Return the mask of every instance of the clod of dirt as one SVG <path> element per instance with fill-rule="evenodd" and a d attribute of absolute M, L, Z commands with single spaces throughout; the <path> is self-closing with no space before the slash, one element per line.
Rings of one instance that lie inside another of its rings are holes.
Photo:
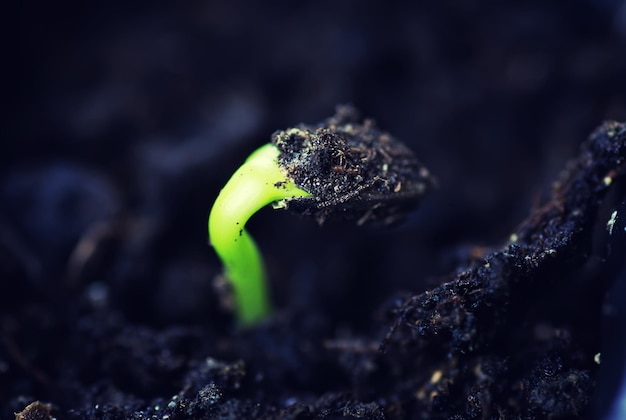
<path fill-rule="evenodd" d="M 279 165 L 299 187 L 313 195 L 308 197 L 291 200 L 288 204 L 289 209 L 301 214 L 313 216 L 320 224 L 332 219 L 353 220 L 358 225 L 370 224 L 387 226 L 402 221 L 408 213 L 415 209 L 425 192 L 435 185 L 435 181 L 429 172 L 406 146 L 387 133 L 379 130 L 373 120 L 366 119 L 361 122 L 357 111 L 351 106 L 338 106 L 334 116 L 315 126 L 302 125 L 273 133 L 272 143 L 280 149 Z"/>
<path fill-rule="evenodd" d="M 375 362 L 387 364 L 385 372 L 398 372 L 390 381 L 395 392 L 406 385 L 418 401 L 414 412 L 426 413 L 424 418 L 582 418 L 589 408 L 598 368 L 593 356 L 599 351 L 600 314 L 605 310 L 604 298 L 611 284 L 620 275 L 624 252 L 621 243 L 611 242 L 613 252 L 601 251 L 602 264 L 591 266 L 593 248 L 604 249 L 601 245 L 612 234 L 613 224 L 608 228 L 600 207 L 614 208 L 624 198 L 626 170 L 626 123 L 606 122 L 594 132 L 583 146 L 579 157 L 570 163 L 556 184 L 550 201 L 534 210 L 511 237 L 507 245 L 488 254 L 457 275 L 453 280 L 406 300 L 390 312 L 392 326 L 383 343 L 385 355 Z M 608 346 L 619 346 L 619 340 L 611 336 Z M 370 382 L 373 386 L 385 382 L 377 377 Z M 446 416 L 433 415 L 441 410 L 445 410 Z"/>
<path fill-rule="evenodd" d="M 53 408 L 51 404 L 43 403 L 39 401 L 35 401 L 30 404 L 23 410 L 18 413 L 15 413 L 15 420 L 50 420 L 54 418 L 52 415 Z"/>

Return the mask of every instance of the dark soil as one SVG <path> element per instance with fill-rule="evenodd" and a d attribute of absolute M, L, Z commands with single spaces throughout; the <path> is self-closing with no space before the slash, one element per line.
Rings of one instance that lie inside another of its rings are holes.
<path fill-rule="evenodd" d="M 449 1 L 393 6 L 386 2 L 183 2 L 17 3 L 6 10 L 5 84 L 0 185 L 0 418 L 101 418 L 105 419 L 152 418 L 364 418 L 483 419 L 604 418 L 624 377 L 626 254 L 626 127 L 616 121 L 626 121 L 626 6 L 619 0 L 469 2 Z M 327 165 L 336 176 L 362 183 L 358 195 L 343 189 L 330 201 L 317 201 L 317 220 L 328 219 L 328 204 L 338 204 L 366 225 L 405 223 L 381 230 L 338 222 L 318 224 L 282 211 L 263 210 L 247 225 L 266 258 L 276 314 L 257 327 L 241 331 L 222 301 L 221 264 L 207 242 L 206 218 L 218 191 L 247 156 L 280 129 L 297 126 L 308 137 L 339 104 L 351 103 L 373 121 L 351 128 L 399 139 L 416 157 L 401 151 L 402 166 L 378 161 L 369 169 L 387 167 L 388 182 L 367 180 L 355 162 L 372 157 L 359 150 L 352 156 L 330 155 Z M 376 213 L 381 192 L 410 192 L 391 204 L 391 213 Z M 438 186 L 422 196 L 432 183 L 421 163 L 436 177 Z M 404 172 L 405 165 L 417 169 L 417 179 Z"/>

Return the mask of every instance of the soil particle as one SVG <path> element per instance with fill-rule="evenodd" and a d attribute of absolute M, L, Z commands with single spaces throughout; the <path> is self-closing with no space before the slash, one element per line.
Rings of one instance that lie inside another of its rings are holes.
<path fill-rule="evenodd" d="M 37 401 L 35 401 L 27 406 L 25 409 L 15 414 L 15 420 L 51 420 L 54 418 L 52 415 L 53 408 L 51 404 L 47 404 Z"/>

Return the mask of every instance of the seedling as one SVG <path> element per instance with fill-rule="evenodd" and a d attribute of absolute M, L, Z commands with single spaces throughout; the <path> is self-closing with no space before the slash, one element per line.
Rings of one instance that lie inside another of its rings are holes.
<path fill-rule="evenodd" d="M 379 131 L 372 120 L 360 121 L 357 113 L 352 107 L 338 107 L 336 115 L 316 126 L 302 125 L 272 134 L 272 142 L 256 150 L 234 174 L 219 194 L 210 213 L 208 225 L 210 241 L 224 265 L 224 275 L 232 283 L 237 319 L 242 326 L 251 326 L 271 313 L 263 261 L 255 243 L 245 230 L 245 224 L 256 211 L 270 203 L 276 208 L 288 209 L 300 214 L 314 217 L 321 224 L 333 220 L 350 220 L 359 225 L 389 225 L 398 223 L 417 206 L 423 195 L 434 183 L 433 179 L 408 148 L 385 132 Z"/>

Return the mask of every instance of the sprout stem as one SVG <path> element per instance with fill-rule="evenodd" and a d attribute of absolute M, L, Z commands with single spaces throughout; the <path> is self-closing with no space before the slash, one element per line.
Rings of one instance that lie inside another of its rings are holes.
<path fill-rule="evenodd" d="M 289 200 L 294 198 L 310 196 L 309 193 L 299 188 L 280 170 L 277 162 L 279 151 L 274 145 L 268 144 L 261 147 L 251 154 L 245 162 L 233 175 L 220 192 L 209 215 L 208 230 L 211 243 L 224 265 L 224 274 L 231 283 L 233 288 L 236 315 L 241 326 L 251 326 L 270 314 L 271 309 L 266 282 L 266 275 L 262 257 L 255 243 L 245 229 L 245 225 L 249 218 L 260 209 L 270 203 Z"/>

